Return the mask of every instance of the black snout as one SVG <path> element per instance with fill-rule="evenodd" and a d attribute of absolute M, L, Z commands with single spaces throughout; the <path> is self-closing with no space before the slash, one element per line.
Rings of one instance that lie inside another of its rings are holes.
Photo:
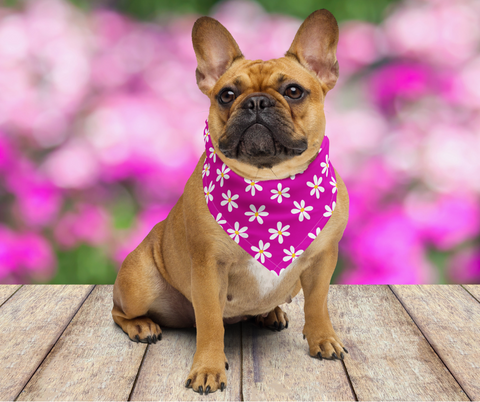
<path fill-rule="evenodd" d="M 244 100 L 242 108 L 251 110 L 255 112 L 260 112 L 267 108 L 275 106 L 275 99 L 274 99 L 262 94 L 252 94 Z"/>

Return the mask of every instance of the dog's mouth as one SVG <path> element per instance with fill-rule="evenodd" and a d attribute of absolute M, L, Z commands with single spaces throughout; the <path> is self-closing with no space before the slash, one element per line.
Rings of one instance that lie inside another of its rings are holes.
<path fill-rule="evenodd" d="M 270 168 L 279 163 L 285 160 L 301 154 L 307 149 L 307 141 L 287 141 L 280 135 L 276 134 L 266 125 L 256 122 L 248 127 L 239 134 L 235 135 L 235 131 L 239 132 L 238 128 L 230 135 L 228 140 L 218 142 L 221 152 L 227 157 L 251 164 L 259 168 Z"/>

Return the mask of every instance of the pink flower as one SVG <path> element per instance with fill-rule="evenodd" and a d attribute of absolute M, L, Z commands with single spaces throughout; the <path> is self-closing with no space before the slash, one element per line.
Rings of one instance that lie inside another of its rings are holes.
<path fill-rule="evenodd" d="M 480 246 L 476 248 L 473 247 L 459 251 L 452 256 L 447 263 L 447 273 L 453 282 L 466 284 L 469 283 L 478 284 L 480 281 Z"/>
<path fill-rule="evenodd" d="M 93 205 L 83 204 L 85 205 L 78 205 L 74 211 L 66 213 L 59 221 L 54 230 L 54 235 L 57 242 L 66 249 L 71 248 L 80 243 L 85 243 L 94 246 L 99 246 L 103 244 L 110 238 L 111 224 L 109 215 L 102 207 Z"/>
<path fill-rule="evenodd" d="M 480 209 L 478 200 L 466 195 L 446 195 L 435 197 L 428 195 L 421 196 L 417 194 L 412 194 L 407 198 L 406 207 L 406 211 L 416 229 L 424 240 L 431 243 L 437 248 L 441 250 L 450 250 L 468 240 L 474 238 L 480 234 Z"/>
<path fill-rule="evenodd" d="M 400 208 L 396 207 L 384 212 L 379 211 L 363 221 L 363 223 L 354 236 L 349 237 L 345 243 L 340 245 L 346 252 L 349 260 L 353 262 L 353 266 L 349 267 L 340 277 L 339 283 L 356 284 L 402 284 L 431 283 L 436 279 L 433 267 L 428 261 L 420 238 L 414 226 L 401 211 Z"/>

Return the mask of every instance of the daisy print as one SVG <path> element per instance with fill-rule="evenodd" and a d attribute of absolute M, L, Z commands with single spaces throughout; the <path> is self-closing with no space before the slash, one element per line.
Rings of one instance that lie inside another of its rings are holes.
<path fill-rule="evenodd" d="M 315 238 L 320 234 L 321 230 L 319 227 L 316 230 L 315 234 L 313 233 L 309 233 L 308 236 L 309 237 L 313 239 L 317 239 Z"/>
<path fill-rule="evenodd" d="M 322 174 L 326 174 L 324 175 L 328 176 L 329 162 L 329 157 L 327 153 L 325 162 L 322 162 L 321 164 L 322 170 Z"/>
<path fill-rule="evenodd" d="M 265 263 L 265 257 L 270 258 L 273 256 L 270 252 L 266 251 L 269 247 L 271 243 L 266 243 L 265 246 L 262 240 L 260 240 L 259 243 L 258 247 L 253 246 L 252 245 L 251 250 L 257 253 L 255 256 L 256 261 L 257 260 L 261 259 L 260 260 L 262 264 Z"/>
<path fill-rule="evenodd" d="M 277 199 L 278 203 L 281 203 L 282 201 L 282 197 L 289 198 L 290 198 L 290 194 L 288 194 L 288 191 L 291 189 L 288 187 L 282 189 L 282 184 L 280 183 L 278 183 L 276 191 L 275 189 L 273 189 L 270 191 L 274 194 L 271 196 L 271 199 Z"/>
<path fill-rule="evenodd" d="M 250 216 L 249 221 L 250 222 L 254 221 L 256 219 L 261 224 L 263 224 L 263 216 L 268 216 L 268 212 L 265 211 L 265 205 L 260 206 L 258 210 L 256 208 L 252 203 L 250 206 L 250 211 L 245 213 L 246 216 Z"/>
<path fill-rule="evenodd" d="M 209 140 L 209 131 L 207 128 L 204 132 L 204 139 L 205 145 Z"/>
<path fill-rule="evenodd" d="M 333 194 L 337 191 L 338 187 L 337 189 L 337 183 L 335 178 L 333 177 L 331 177 L 332 182 L 331 180 L 330 184 L 334 187 L 332 187 L 332 194 Z"/>
<path fill-rule="evenodd" d="M 218 213 L 218 214 L 216 218 L 216 222 L 220 225 L 222 225 L 226 223 L 226 220 L 224 219 L 222 219 L 222 213 Z"/>
<path fill-rule="evenodd" d="M 306 218 L 308 221 L 310 218 L 310 214 L 309 216 L 308 211 L 312 211 L 314 207 L 310 206 L 305 206 L 305 201 L 301 200 L 299 204 L 297 201 L 294 201 L 294 206 L 295 204 L 296 209 L 292 209 L 291 212 L 293 214 L 299 214 L 299 221 L 301 222 Z"/>
<path fill-rule="evenodd" d="M 325 205 L 326 212 L 322 215 L 326 217 L 327 217 L 331 216 L 335 208 L 337 202 L 333 201 L 331 209 L 329 205 Z"/>
<path fill-rule="evenodd" d="M 208 177 L 210 174 L 210 164 L 206 164 L 203 166 L 202 177 L 203 179 L 206 175 Z"/>
<path fill-rule="evenodd" d="M 227 205 L 228 207 L 228 211 L 231 212 L 232 212 L 233 208 L 238 208 L 238 204 L 233 201 L 239 198 L 239 195 L 232 195 L 230 190 L 228 190 L 226 194 L 224 193 L 222 193 L 222 197 L 225 199 L 221 201 L 221 206 L 223 206 Z"/>
<path fill-rule="evenodd" d="M 263 187 L 259 185 L 257 181 L 256 181 L 245 179 L 245 181 L 248 185 L 245 189 L 246 192 L 251 192 L 251 196 L 255 196 L 255 194 L 256 190 L 261 191 L 263 190 Z"/>
<path fill-rule="evenodd" d="M 297 257 L 303 253 L 303 250 L 301 250 L 295 251 L 295 250 L 294 246 L 290 246 L 290 248 L 289 250 L 285 249 L 283 251 L 287 254 L 283 259 L 283 261 L 287 262 L 291 260 L 293 262 Z"/>
<path fill-rule="evenodd" d="M 210 154 L 209 156 L 212 160 L 213 158 L 214 164 L 216 161 L 216 150 L 212 147 L 209 148 Z"/>
<path fill-rule="evenodd" d="M 272 234 L 269 239 L 272 240 L 276 239 L 278 236 L 278 240 L 279 244 L 283 244 L 283 236 L 288 236 L 291 234 L 290 233 L 286 231 L 290 228 L 290 225 L 288 225 L 282 226 L 282 222 L 278 222 L 277 224 L 277 228 L 275 229 L 273 228 L 269 229 L 269 233 L 271 233 Z"/>
<path fill-rule="evenodd" d="M 227 173 L 231 171 L 230 170 L 223 162 L 221 170 L 219 169 L 216 170 L 217 175 L 218 175 L 216 180 L 217 182 L 220 181 L 220 187 L 223 187 L 224 183 L 224 180 L 228 180 L 230 177 Z"/>
<path fill-rule="evenodd" d="M 315 193 L 317 199 L 321 198 L 320 197 L 320 192 L 324 192 L 325 191 L 324 187 L 320 186 L 320 185 L 322 182 L 322 177 L 318 178 L 316 177 L 318 176 L 314 175 L 313 180 L 313 182 L 307 182 L 307 185 L 313 189 L 309 192 L 312 197 Z"/>
<path fill-rule="evenodd" d="M 216 186 L 212 183 L 214 182 L 210 182 L 209 187 L 204 187 L 204 191 L 207 204 L 208 204 L 208 201 L 212 201 L 213 199 L 213 195 L 211 194 L 215 187 Z"/>
<path fill-rule="evenodd" d="M 240 224 L 237 221 L 234 225 L 234 229 L 227 229 L 227 233 L 228 232 L 230 237 L 238 244 L 240 240 L 240 237 L 244 238 L 248 238 L 248 234 L 244 232 L 248 231 L 248 227 L 244 227 L 240 228 Z"/>

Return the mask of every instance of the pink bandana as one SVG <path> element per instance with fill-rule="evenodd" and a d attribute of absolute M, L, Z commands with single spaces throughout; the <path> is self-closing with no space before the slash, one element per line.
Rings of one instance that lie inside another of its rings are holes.
<path fill-rule="evenodd" d="M 336 205 L 337 189 L 335 173 L 329 158 L 329 139 L 325 136 L 318 155 L 303 173 L 281 180 L 255 181 L 245 179 L 228 168 L 216 154 L 211 141 L 206 120 L 204 136 L 207 155 L 202 174 L 205 197 L 209 210 L 218 223 L 235 242 L 265 267 L 278 275 L 310 245 L 327 223 Z"/>

